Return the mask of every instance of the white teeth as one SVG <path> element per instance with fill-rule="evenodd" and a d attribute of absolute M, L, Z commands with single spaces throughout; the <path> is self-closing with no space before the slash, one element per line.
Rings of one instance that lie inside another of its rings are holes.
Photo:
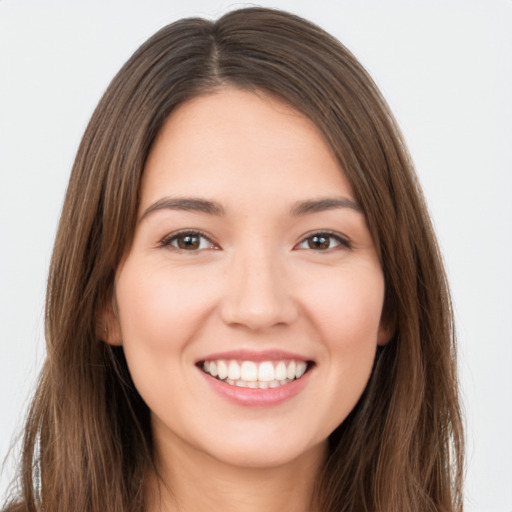
<path fill-rule="evenodd" d="M 275 369 L 275 378 L 278 382 L 279 381 L 286 379 L 287 375 L 287 369 L 285 363 L 281 361 L 277 365 Z"/>
<path fill-rule="evenodd" d="M 235 380 L 240 379 L 241 376 L 240 367 L 237 362 L 233 361 L 232 360 L 229 364 L 228 369 L 228 378 L 232 380 Z"/>
<path fill-rule="evenodd" d="M 218 377 L 220 380 L 224 380 L 228 375 L 228 371 L 226 363 L 224 361 L 220 360 L 221 361 L 218 361 L 216 366 L 217 366 Z"/>
<path fill-rule="evenodd" d="M 271 361 L 265 361 L 258 363 L 251 361 L 244 361 L 240 363 L 235 360 L 218 360 L 214 361 L 204 361 L 202 367 L 205 372 L 231 385 L 240 387 L 265 389 L 279 387 L 303 376 L 307 368 L 307 362 L 294 360 L 273 362 Z"/>
<path fill-rule="evenodd" d="M 258 380 L 258 369 L 255 363 L 251 361 L 244 361 L 241 366 L 241 377 L 244 381 L 255 382 Z"/>
<path fill-rule="evenodd" d="M 295 379 L 296 365 L 295 361 L 291 361 L 288 365 L 287 370 L 287 378 L 290 379 Z"/>
<path fill-rule="evenodd" d="M 302 361 L 301 361 L 297 363 L 296 367 L 295 376 L 297 379 L 299 378 L 305 373 L 306 369 L 306 363 Z"/>
<path fill-rule="evenodd" d="M 270 362 L 264 362 L 260 364 L 258 371 L 258 380 L 260 381 L 269 382 L 274 380 L 275 378 L 274 365 Z"/>

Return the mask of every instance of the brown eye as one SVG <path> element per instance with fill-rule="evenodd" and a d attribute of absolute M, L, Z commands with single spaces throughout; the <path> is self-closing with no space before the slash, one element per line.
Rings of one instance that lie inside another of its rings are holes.
<path fill-rule="evenodd" d="M 309 237 L 307 240 L 308 247 L 311 249 L 322 250 L 328 249 L 330 246 L 330 239 L 331 237 L 324 235 L 314 235 L 316 236 Z"/>
<path fill-rule="evenodd" d="M 340 235 L 338 234 L 327 232 L 318 232 L 303 239 L 297 246 L 298 249 L 308 249 L 318 251 L 326 251 L 332 249 L 345 247 L 346 248 L 350 248 L 351 246 L 350 242 Z"/>
<path fill-rule="evenodd" d="M 161 242 L 161 246 L 190 252 L 203 250 L 204 249 L 212 249 L 216 248 L 215 244 L 203 234 L 199 232 L 189 231 L 186 231 L 174 234 L 167 237 Z"/>
<path fill-rule="evenodd" d="M 188 250 L 197 250 L 200 246 L 200 238 L 198 235 L 190 234 L 185 235 L 179 235 L 176 239 L 176 244 L 178 248 Z"/>

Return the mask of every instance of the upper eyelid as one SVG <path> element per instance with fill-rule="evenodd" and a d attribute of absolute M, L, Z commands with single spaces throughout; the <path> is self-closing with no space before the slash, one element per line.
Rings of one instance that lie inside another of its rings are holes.
<path fill-rule="evenodd" d="M 350 238 L 346 236 L 341 233 L 329 230 L 314 230 L 303 235 L 297 243 L 299 244 L 303 242 L 309 238 L 313 236 L 324 235 L 332 237 L 337 239 L 341 242 L 345 244 L 350 245 L 351 243 Z"/>
<path fill-rule="evenodd" d="M 199 229 L 181 229 L 167 234 L 159 240 L 159 245 L 166 245 L 170 243 L 174 239 L 180 235 L 184 235 L 189 234 L 200 236 L 204 238 L 209 242 L 214 245 L 218 246 L 219 245 L 212 236 Z"/>

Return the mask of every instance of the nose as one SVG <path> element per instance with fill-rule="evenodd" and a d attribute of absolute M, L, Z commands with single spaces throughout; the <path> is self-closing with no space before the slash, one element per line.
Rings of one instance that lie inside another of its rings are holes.
<path fill-rule="evenodd" d="M 285 267 L 279 257 L 269 253 L 248 251 L 236 255 L 226 271 L 225 290 L 221 306 L 221 315 L 224 322 L 231 326 L 244 327 L 253 331 L 262 331 L 275 327 L 289 325 L 298 317 L 298 305 L 293 296 L 293 287 Z"/>

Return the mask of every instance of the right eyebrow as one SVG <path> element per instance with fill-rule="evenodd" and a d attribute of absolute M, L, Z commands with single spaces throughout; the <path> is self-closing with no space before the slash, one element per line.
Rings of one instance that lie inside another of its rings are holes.
<path fill-rule="evenodd" d="M 162 210 L 174 210 L 189 211 L 203 213 L 210 215 L 223 216 L 225 212 L 222 206 L 215 202 L 201 198 L 187 197 L 176 198 L 164 197 L 151 205 L 144 211 L 139 220 L 140 222 L 154 212 Z"/>
<path fill-rule="evenodd" d="M 292 207 L 291 214 L 294 216 L 300 216 L 340 208 L 349 208 L 359 213 L 363 213 L 361 206 L 355 201 L 346 197 L 328 197 L 315 200 L 309 200 L 298 202 Z"/>

